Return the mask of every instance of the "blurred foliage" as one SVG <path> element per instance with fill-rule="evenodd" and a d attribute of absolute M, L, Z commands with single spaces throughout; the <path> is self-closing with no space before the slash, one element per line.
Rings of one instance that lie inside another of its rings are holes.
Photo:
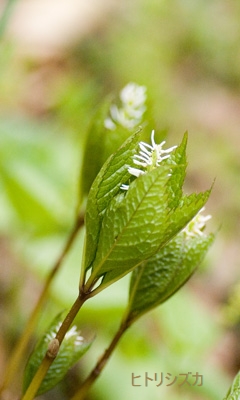
<path fill-rule="evenodd" d="M 237 236 L 240 225 L 240 187 L 238 183 L 239 167 L 239 142 L 240 34 L 240 3 L 236 1 L 176 0 L 135 0 L 130 2 L 123 1 L 117 13 L 111 16 L 106 24 L 79 41 L 78 45 L 69 47 L 60 60 L 41 61 L 19 55 L 16 41 L 2 40 L 0 52 L 0 190 L 0 230 L 2 238 L 6 237 L 11 250 L 34 277 L 41 282 L 59 253 L 72 223 L 78 201 L 78 184 L 83 148 L 90 121 L 104 95 L 117 92 L 130 80 L 147 87 L 149 97 L 154 103 L 153 111 L 157 129 L 168 129 L 170 145 L 178 142 L 184 131 L 189 129 L 189 146 L 188 155 L 190 167 L 186 185 L 187 189 L 205 189 L 217 177 L 208 209 L 217 227 L 222 226 L 215 247 L 211 250 L 203 268 L 187 287 L 160 308 L 141 320 L 126 335 L 98 384 L 93 389 L 89 397 L 95 400 L 113 398 L 121 400 L 126 397 L 154 400 L 159 397 L 159 387 L 137 388 L 131 387 L 131 373 L 160 372 L 180 373 L 197 369 L 204 377 L 204 386 L 197 392 L 184 387 L 176 393 L 173 388 L 161 388 L 161 397 L 171 400 L 221 399 L 230 384 L 229 372 L 236 373 L 240 364 L 240 356 L 233 353 L 230 364 L 224 366 L 211 360 L 211 353 L 226 334 L 218 319 L 223 302 L 235 303 L 231 294 L 235 282 L 239 277 L 239 247 Z M 128 277 L 94 299 L 83 310 L 77 322 L 85 328 L 97 332 L 97 338 L 86 358 L 80 364 L 81 375 L 95 363 L 96 357 L 108 343 L 117 325 L 126 301 L 126 281 Z M 82 232 L 52 287 L 51 296 L 52 302 L 42 316 L 39 328 L 42 332 L 59 307 L 68 307 L 75 297 L 81 261 L 83 236 Z M 206 307 L 191 287 L 206 294 L 205 287 L 208 292 L 206 299 L 214 307 Z M 66 399 L 66 384 L 53 391 Z M 25 309 L 19 298 L 11 300 L 24 315 Z M 6 338 L 13 327 L 7 319 Z M 239 323 L 234 320 L 236 332 L 239 338 Z M 23 273 L 19 267 L 19 277 Z M 18 277 L 12 276 L 18 282 Z"/>
<path fill-rule="evenodd" d="M 61 137 L 60 132 L 53 132 L 53 128 L 48 124 L 38 124 L 34 121 L 30 121 L 23 118 L 16 117 L 11 120 L 1 120 L 0 127 L 0 157 L 2 201 L 6 205 L 1 207 L 1 225 L 5 225 L 10 232 L 16 228 L 16 222 L 22 224 L 21 229 L 25 228 L 26 232 L 31 231 L 35 234 L 46 235 L 58 232 L 69 226 L 69 222 L 73 215 L 76 198 L 76 170 L 81 152 L 74 149 L 74 145 L 66 136 Z"/>
<path fill-rule="evenodd" d="M 235 325 L 240 324 L 240 282 L 237 282 L 233 287 L 229 296 L 228 302 L 227 303 L 223 309 L 223 318 L 226 323 L 231 326 L 231 325 Z"/>

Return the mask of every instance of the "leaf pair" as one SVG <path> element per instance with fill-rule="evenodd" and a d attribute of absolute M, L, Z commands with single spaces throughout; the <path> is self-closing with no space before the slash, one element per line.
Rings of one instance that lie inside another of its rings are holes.
<path fill-rule="evenodd" d="M 89 195 L 86 212 L 86 240 L 84 265 L 80 286 L 86 291 L 96 293 L 126 274 L 155 254 L 173 238 L 177 233 L 181 231 L 203 206 L 209 197 L 209 191 L 188 196 L 182 194 L 182 186 L 185 178 L 186 162 L 186 154 L 187 134 L 183 139 L 181 145 L 172 152 L 170 157 L 162 162 L 159 167 L 141 175 L 130 184 L 129 190 L 125 194 L 120 188 L 121 184 L 126 183 L 130 176 L 127 168 L 133 164 L 132 157 L 137 150 L 140 132 L 138 132 L 128 139 L 124 144 L 105 164 L 94 182 Z M 85 282 L 87 270 L 91 271 L 90 278 Z M 92 291 L 97 282 L 99 285 L 96 290 Z"/>

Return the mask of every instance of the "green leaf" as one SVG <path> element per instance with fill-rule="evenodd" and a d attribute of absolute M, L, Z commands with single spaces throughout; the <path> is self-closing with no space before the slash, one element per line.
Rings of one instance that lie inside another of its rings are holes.
<path fill-rule="evenodd" d="M 235 377 L 231 387 L 230 388 L 226 396 L 223 400 L 239 400 L 240 396 L 240 370 L 237 375 Z"/>
<path fill-rule="evenodd" d="M 186 158 L 186 149 L 188 136 L 185 132 L 182 142 L 178 147 L 176 151 L 171 154 L 171 157 L 166 160 L 165 163 L 171 165 L 178 165 L 180 168 L 172 168 L 171 175 L 168 182 L 167 190 L 169 194 L 169 198 L 171 195 L 171 201 L 169 205 L 172 209 L 177 206 L 182 196 L 182 187 L 185 179 L 187 163 Z"/>
<path fill-rule="evenodd" d="M 105 128 L 104 122 L 108 115 L 111 102 L 108 97 L 99 108 L 93 118 L 93 121 L 89 129 L 84 154 L 80 180 L 81 184 L 81 188 L 83 195 L 87 195 L 95 178 L 103 165 L 110 156 L 117 151 L 122 144 L 133 132 L 123 127 L 118 125 L 114 131 Z"/>
<path fill-rule="evenodd" d="M 105 160 L 103 160 L 105 143 L 107 130 L 104 127 L 104 119 L 106 118 L 110 105 L 109 99 L 107 99 L 99 108 L 95 114 L 91 125 L 88 131 L 87 139 L 84 152 L 83 159 L 83 163 L 81 171 L 80 184 L 83 195 L 87 195 L 94 180 L 96 176 L 100 170 Z"/>
<path fill-rule="evenodd" d="M 197 213 L 204 205 L 209 196 L 209 191 L 188 196 L 182 196 L 178 186 L 182 184 L 185 173 L 185 163 L 183 163 L 186 146 L 186 137 L 184 137 L 183 143 L 177 148 L 167 162 L 147 173 L 142 175 L 131 184 L 126 194 L 118 194 L 111 202 L 103 217 L 96 254 L 91 266 L 92 270 L 88 283 L 88 289 L 99 280 L 102 276 L 101 290 L 115 280 L 123 276 L 155 253 L 178 233 Z"/>
<path fill-rule="evenodd" d="M 74 326 L 70 331 L 68 331 L 62 343 L 58 354 L 48 371 L 38 391 L 37 395 L 39 395 L 46 392 L 52 388 L 60 381 L 61 381 L 67 372 L 85 353 L 88 350 L 92 343 L 91 341 L 86 341 L 81 337 L 80 337 Z M 46 353 L 49 344 L 54 338 L 61 324 L 61 315 L 59 315 L 53 322 L 36 347 L 31 355 L 24 371 L 23 390 L 24 394 L 27 389 L 39 367 Z"/>
<path fill-rule="evenodd" d="M 151 309 L 154 308 L 165 301 L 175 293 L 191 276 L 204 257 L 214 239 L 214 235 L 193 237 L 187 237 L 184 232 L 180 232 L 177 236 L 166 245 L 159 252 L 136 268 L 133 272 L 130 283 L 129 297 L 128 314 L 127 320 L 132 322 Z"/>
<path fill-rule="evenodd" d="M 95 257 L 99 234 L 104 213 L 114 196 L 120 191 L 120 187 L 130 176 L 128 170 L 128 166 L 132 164 L 132 157 L 135 152 L 135 150 L 141 131 L 139 130 L 134 134 L 120 147 L 118 151 L 109 158 L 104 165 L 99 173 L 92 186 L 89 195 L 86 210 L 86 215 L 85 219 L 86 225 L 85 261 L 82 278 L 82 283 L 84 279 L 85 273 L 92 263 Z"/>

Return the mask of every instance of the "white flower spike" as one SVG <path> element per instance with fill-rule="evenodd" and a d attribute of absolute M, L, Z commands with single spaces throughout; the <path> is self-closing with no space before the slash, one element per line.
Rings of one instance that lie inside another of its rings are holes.
<path fill-rule="evenodd" d="M 121 105 L 120 109 L 116 105 L 112 105 L 110 109 L 110 116 L 104 120 L 104 127 L 110 130 L 116 130 L 117 124 L 122 126 L 125 128 L 130 130 L 138 126 L 142 122 L 143 115 L 146 110 L 145 102 L 146 100 L 146 86 L 140 86 L 134 83 L 129 83 L 124 87 L 120 93 Z"/>
<path fill-rule="evenodd" d="M 170 157 L 170 153 L 178 146 L 174 146 L 168 149 L 164 150 L 163 147 L 166 141 L 161 142 L 160 144 L 156 144 L 154 137 L 155 131 L 153 130 L 151 134 L 151 145 L 144 142 L 140 142 L 139 145 L 140 150 L 139 153 L 133 156 L 133 160 L 134 164 L 145 169 L 145 171 L 139 168 L 135 168 L 131 167 L 128 168 L 128 172 L 132 175 L 138 178 L 141 175 L 152 170 L 153 169 L 159 167 L 161 161 Z M 128 190 L 129 186 L 124 184 L 120 188 L 124 190 Z"/>
<path fill-rule="evenodd" d="M 147 168 L 148 166 L 152 166 L 153 168 L 158 167 L 162 160 L 166 159 L 170 156 L 169 152 L 170 153 L 178 146 L 174 146 L 168 149 L 164 150 L 163 147 L 166 142 L 166 140 L 159 144 L 156 144 L 154 138 L 155 131 L 153 130 L 152 129 L 151 138 L 151 145 L 148 144 L 144 142 L 140 142 L 139 144 L 140 150 L 139 154 L 134 156 L 133 159 L 134 163 L 137 165 Z"/>
<path fill-rule="evenodd" d="M 205 207 L 203 207 L 198 213 L 188 224 L 183 230 L 183 231 L 186 235 L 188 238 L 200 236 L 204 236 L 204 232 L 203 231 L 206 225 L 206 222 L 211 219 L 211 215 L 204 216 L 199 213 L 203 212 L 205 209 Z"/>

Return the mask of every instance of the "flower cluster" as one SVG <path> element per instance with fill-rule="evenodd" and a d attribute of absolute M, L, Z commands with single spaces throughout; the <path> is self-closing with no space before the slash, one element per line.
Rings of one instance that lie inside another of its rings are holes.
<path fill-rule="evenodd" d="M 140 124 L 142 120 L 144 112 L 146 111 L 145 100 L 146 102 L 146 89 L 144 86 L 140 86 L 134 83 L 130 83 L 124 87 L 120 93 L 121 106 L 119 109 L 116 105 L 112 105 L 110 109 L 110 117 L 106 118 L 104 122 L 105 127 L 110 130 L 115 130 L 118 123 L 123 127 L 131 130 Z"/>
<path fill-rule="evenodd" d="M 160 165 L 161 161 L 170 157 L 170 153 L 178 146 L 174 146 L 168 149 L 164 150 L 163 147 L 166 141 L 161 142 L 160 144 L 156 144 L 154 137 L 155 133 L 153 129 L 151 136 L 151 145 L 144 142 L 140 142 L 139 145 L 140 150 L 139 153 L 133 156 L 133 160 L 134 164 L 145 169 L 130 167 L 129 166 L 128 171 L 132 176 L 138 177 L 143 174 L 152 170 Z M 121 189 L 128 191 L 129 185 L 121 184 Z"/>
<path fill-rule="evenodd" d="M 202 236 L 204 235 L 203 230 L 205 229 L 206 223 L 210 218 L 211 220 L 211 215 L 204 216 L 200 214 L 205 210 L 205 207 L 203 207 L 198 213 L 188 224 L 183 230 L 183 231 L 186 235 L 189 238 L 198 236 Z"/>

